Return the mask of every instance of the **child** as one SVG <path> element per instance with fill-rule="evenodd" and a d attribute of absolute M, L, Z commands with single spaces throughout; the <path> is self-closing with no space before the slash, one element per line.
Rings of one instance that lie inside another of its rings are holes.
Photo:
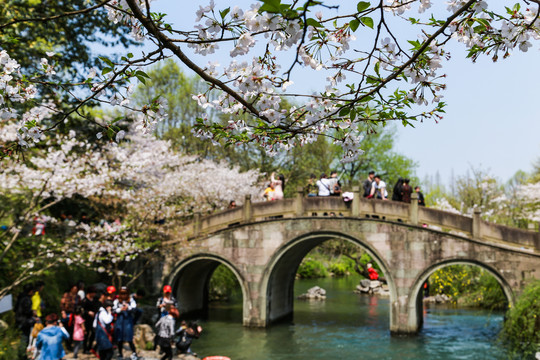
<path fill-rule="evenodd" d="M 268 187 L 265 190 L 263 196 L 265 199 L 265 201 L 273 201 L 274 199 L 274 187 L 273 183 L 269 183 Z"/>
<path fill-rule="evenodd" d="M 173 356 L 172 347 L 172 342 L 174 339 L 175 332 L 174 331 L 175 323 L 175 319 L 178 318 L 179 314 L 178 310 L 173 306 L 171 304 L 167 304 L 166 307 L 167 315 L 160 318 L 156 325 L 156 330 L 159 337 L 159 343 L 161 350 L 164 354 L 161 360 L 166 360 L 164 359 L 172 360 Z"/>
<path fill-rule="evenodd" d="M 187 324 L 183 320 L 180 327 L 175 334 L 181 336 L 176 344 L 177 349 L 180 354 L 191 354 L 195 356 L 197 354 L 192 353 L 190 348 L 193 338 L 199 338 L 200 334 L 202 331 L 202 327 L 197 325 L 195 322 Z"/>
<path fill-rule="evenodd" d="M 83 317 L 83 309 L 81 306 L 77 306 L 74 313 L 74 324 L 73 337 L 72 335 L 74 345 L 74 349 L 73 358 L 77 360 L 78 353 L 84 340 L 84 336 L 86 332 L 85 325 L 85 321 Z"/>
<path fill-rule="evenodd" d="M 33 328 L 30 334 L 28 347 L 27 348 L 27 356 L 32 359 L 36 359 L 38 354 L 38 352 L 36 348 L 36 343 L 39 332 L 44 329 L 44 327 L 42 323 L 40 318 L 36 315 L 34 310 L 34 318 L 35 324 L 34 322 Z"/>

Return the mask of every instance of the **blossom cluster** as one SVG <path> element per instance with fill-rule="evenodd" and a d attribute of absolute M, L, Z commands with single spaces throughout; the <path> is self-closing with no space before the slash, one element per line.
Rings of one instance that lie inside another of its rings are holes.
<path fill-rule="evenodd" d="M 5 50 L 0 50 L 0 119 L 3 124 L 18 118 L 17 113 L 13 105 L 19 103 L 24 103 L 36 97 L 37 93 L 37 88 L 32 84 L 23 80 L 20 71 L 20 65 L 16 60 L 11 58 Z M 42 117 L 41 112 L 43 109 L 42 107 L 32 109 L 26 113 L 19 121 L 16 134 L 15 134 L 21 145 L 28 146 L 27 139 L 31 139 L 33 142 L 37 142 L 41 139 L 42 131 L 39 125 L 39 121 Z M 49 64 L 45 72 L 53 73 Z M 12 139 L 12 135 L 3 135 L 4 138 Z M 13 129 L 8 129 L 12 132 Z"/>

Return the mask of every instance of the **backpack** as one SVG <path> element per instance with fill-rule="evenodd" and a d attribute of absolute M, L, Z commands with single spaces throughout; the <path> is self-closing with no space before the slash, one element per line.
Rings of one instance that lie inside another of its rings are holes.
<path fill-rule="evenodd" d="M 180 337 L 176 343 L 176 347 L 180 353 L 184 353 L 188 350 L 191 345 L 192 341 L 192 337 L 188 335 L 186 329 L 185 329 L 180 332 Z"/>

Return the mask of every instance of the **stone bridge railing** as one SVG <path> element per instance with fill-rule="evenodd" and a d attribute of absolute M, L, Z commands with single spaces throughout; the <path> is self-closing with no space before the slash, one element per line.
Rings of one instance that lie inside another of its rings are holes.
<path fill-rule="evenodd" d="M 185 239 L 192 240 L 231 227 L 249 223 L 286 218 L 335 216 L 337 218 L 343 217 L 369 219 L 402 223 L 411 225 L 428 227 L 432 229 L 486 242 L 505 244 L 514 247 L 533 252 L 540 252 L 540 232 L 520 229 L 490 223 L 482 220 L 480 212 L 475 212 L 472 218 L 440 210 L 418 206 L 416 193 L 412 193 L 413 201 L 409 204 L 401 202 L 367 199 L 363 198 L 358 187 L 353 188 L 354 200 L 345 203 L 341 197 L 304 197 L 301 187 L 297 192 L 296 197 L 277 201 L 252 203 L 250 196 L 246 196 L 244 204 L 234 209 L 221 211 L 203 217 L 199 214 L 195 214 L 194 219 L 177 232 L 177 238 L 166 242 L 165 245 L 172 244 Z"/>

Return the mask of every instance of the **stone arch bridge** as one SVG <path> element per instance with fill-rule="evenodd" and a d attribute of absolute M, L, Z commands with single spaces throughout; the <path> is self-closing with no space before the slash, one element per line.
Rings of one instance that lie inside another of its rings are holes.
<path fill-rule="evenodd" d="M 480 220 L 480 213 L 475 213 L 472 218 L 418 206 L 416 200 L 409 204 L 399 202 L 363 199 L 356 187 L 354 201 L 346 203 L 339 197 L 320 197 L 304 198 L 300 191 L 294 199 L 252 204 L 248 196 L 243 206 L 203 217 L 196 215 L 192 223 L 179 230 L 176 238 L 166 243 L 168 251 L 163 266 L 166 281 L 172 285 L 182 312 L 200 311 L 206 308 L 209 280 L 217 265 L 224 264 L 235 274 L 242 290 L 243 298 L 243 322 L 245 326 L 264 327 L 276 321 L 293 316 L 293 287 L 296 271 L 302 259 L 312 248 L 329 239 L 341 239 L 355 243 L 363 248 L 377 261 L 388 281 L 390 293 L 390 329 L 393 334 L 414 334 L 422 327 L 421 288 L 425 280 L 437 269 L 452 264 L 474 264 L 486 269 L 498 280 L 511 305 L 530 278 L 540 279 L 540 232 L 509 228 Z"/>

